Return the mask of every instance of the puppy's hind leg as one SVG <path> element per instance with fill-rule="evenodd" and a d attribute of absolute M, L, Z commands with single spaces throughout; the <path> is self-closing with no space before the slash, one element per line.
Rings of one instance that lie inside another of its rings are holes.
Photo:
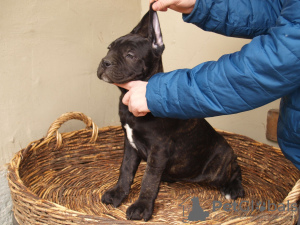
<path fill-rule="evenodd" d="M 232 168 L 233 166 L 234 170 L 234 171 L 231 177 L 231 178 L 227 184 L 221 188 L 221 192 L 225 197 L 228 200 L 234 199 L 232 200 L 234 200 L 240 197 L 243 198 L 245 194 L 242 184 L 241 170 L 240 168 L 236 162 L 233 162 Z"/>

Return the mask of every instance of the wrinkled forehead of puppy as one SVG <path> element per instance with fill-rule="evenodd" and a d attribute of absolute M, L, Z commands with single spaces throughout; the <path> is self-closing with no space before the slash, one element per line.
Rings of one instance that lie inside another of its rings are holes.
<path fill-rule="evenodd" d="M 111 51 L 122 52 L 130 52 L 128 51 L 138 52 L 142 53 L 143 49 L 145 51 L 149 51 L 151 48 L 151 43 L 149 43 L 148 39 L 138 35 L 134 34 L 130 34 L 126 35 L 117 39 L 108 46 L 108 49 Z"/>

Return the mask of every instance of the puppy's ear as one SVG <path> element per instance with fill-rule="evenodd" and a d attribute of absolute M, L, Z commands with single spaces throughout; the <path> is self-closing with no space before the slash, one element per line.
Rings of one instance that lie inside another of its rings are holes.
<path fill-rule="evenodd" d="M 150 13 L 150 22 L 148 30 L 148 37 L 149 39 L 152 43 L 152 47 L 155 51 L 157 53 L 160 55 L 163 53 L 165 47 L 163 42 L 161 30 L 157 12 L 152 9 L 153 2 L 150 6 L 149 15 Z"/>
<path fill-rule="evenodd" d="M 142 36 L 143 37 L 148 38 L 151 43 L 152 43 L 152 47 L 155 51 L 157 53 L 160 55 L 162 54 L 165 47 L 163 41 L 158 17 L 157 12 L 152 9 L 152 3 L 149 10 L 144 16 L 140 22 L 131 32 L 133 34 L 138 34 Z"/>
<path fill-rule="evenodd" d="M 134 34 L 138 34 L 143 37 L 146 38 L 148 37 L 148 30 L 150 18 L 149 15 L 149 10 L 144 16 L 137 26 L 129 33 Z"/>

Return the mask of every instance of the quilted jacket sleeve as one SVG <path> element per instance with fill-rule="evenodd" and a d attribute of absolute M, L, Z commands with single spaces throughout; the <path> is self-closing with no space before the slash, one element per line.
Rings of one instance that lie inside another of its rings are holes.
<path fill-rule="evenodd" d="M 240 1 L 232 0 L 197 0 L 193 12 L 187 15 L 183 14 L 183 18 L 185 22 L 193 23 L 204 30 L 211 31 L 228 36 L 251 38 L 266 33 L 270 27 L 275 26 L 276 20 L 280 14 L 280 11 L 282 6 L 280 0 L 238 0 Z"/>
<path fill-rule="evenodd" d="M 191 69 L 176 70 L 168 73 L 161 73 L 157 74 L 150 79 L 147 88 L 146 95 L 148 106 L 153 115 L 160 117 L 164 117 L 183 118 L 181 119 L 208 117 L 226 114 L 232 114 L 256 108 L 292 92 L 300 86 L 300 1 L 296 0 L 286 0 L 282 6 L 281 13 L 278 17 L 275 25 L 269 28 L 264 35 L 256 36 L 250 43 L 246 45 L 238 52 L 222 56 L 218 61 L 212 61 L 203 63 Z M 199 24 L 212 18 L 212 14 L 218 14 L 212 12 L 212 6 L 210 13 L 206 15 L 208 17 L 199 17 L 195 14 L 191 21 L 195 20 Z M 241 6 L 237 4 L 223 10 L 231 11 Z M 243 11 L 240 11 L 240 19 L 246 19 L 255 16 L 247 14 L 244 18 L 242 15 Z M 264 1 L 260 1 L 251 0 L 252 8 L 255 3 Z M 210 0 L 199 0 L 198 4 L 204 2 Z M 261 23 L 268 18 L 262 18 Z M 233 22 L 231 28 L 236 27 Z M 223 29 L 220 25 L 219 30 Z M 270 7 L 266 5 L 263 7 Z"/>

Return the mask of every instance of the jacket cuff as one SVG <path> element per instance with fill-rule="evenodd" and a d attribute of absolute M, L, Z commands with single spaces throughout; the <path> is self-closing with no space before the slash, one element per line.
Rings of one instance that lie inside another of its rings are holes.
<path fill-rule="evenodd" d="M 160 85 L 159 81 L 157 81 L 159 75 L 154 75 L 148 82 L 147 86 L 146 87 L 146 96 L 147 104 L 148 108 L 152 114 L 156 117 L 165 117 L 161 112 L 163 108 L 163 106 L 159 99 L 160 99 L 160 94 L 155 91 L 158 91 L 160 89 L 155 86 Z M 156 82 L 154 81 L 155 79 L 156 81 Z"/>

